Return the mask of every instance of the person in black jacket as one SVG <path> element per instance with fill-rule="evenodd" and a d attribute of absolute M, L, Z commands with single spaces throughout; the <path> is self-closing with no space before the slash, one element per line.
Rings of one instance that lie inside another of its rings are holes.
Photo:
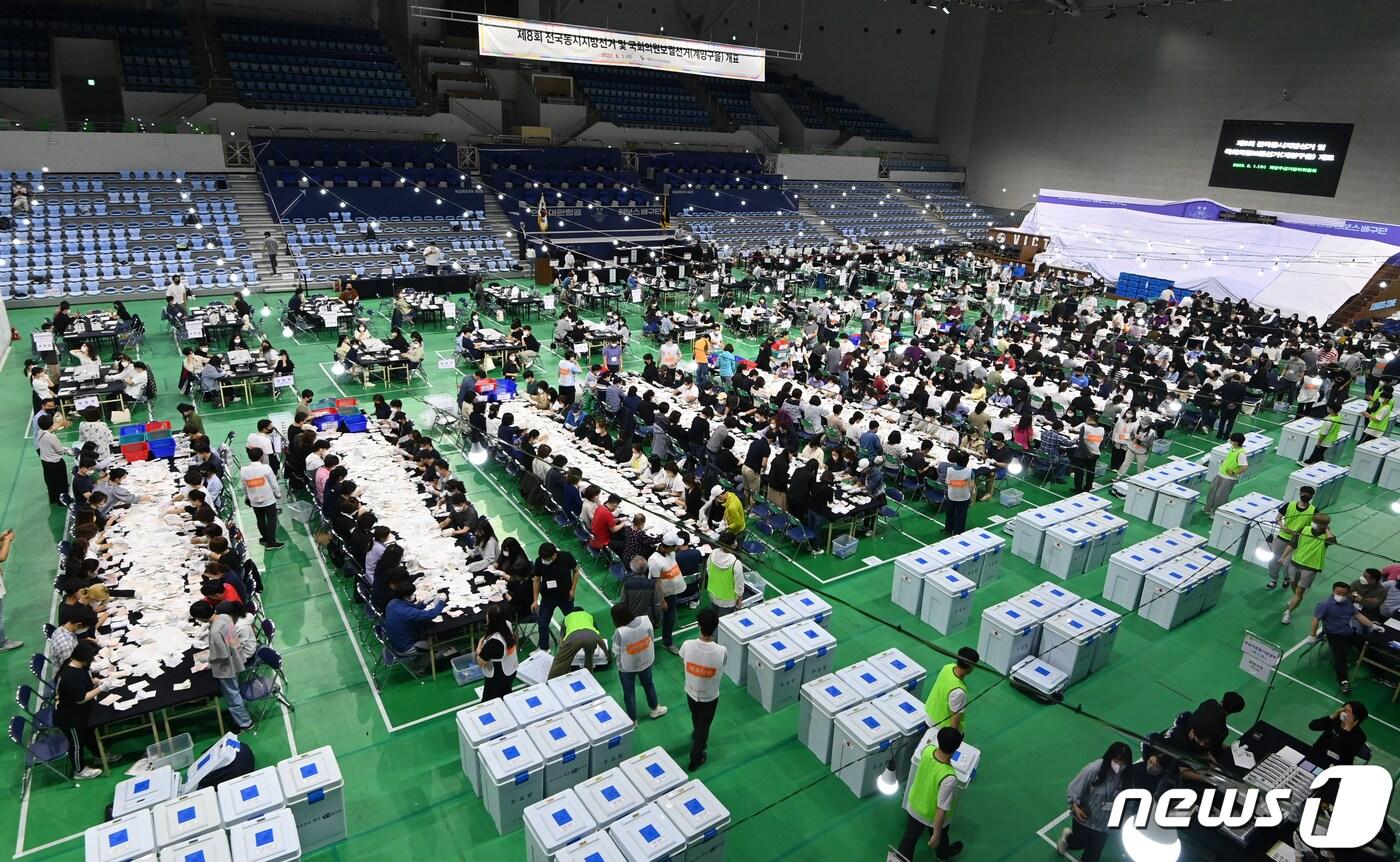
<path fill-rule="evenodd" d="M 1230 436 L 1247 394 L 1241 375 L 1235 373 L 1224 383 L 1219 392 L 1220 404 L 1219 418 L 1216 433 L 1217 440 L 1226 440 Z"/>
<path fill-rule="evenodd" d="M 1321 732 L 1313 746 L 1313 758 L 1315 762 L 1351 765 L 1368 739 L 1360 726 L 1368 716 L 1368 710 L 1362 702 L 1352 700 L 1345 703 L 1328 715 L 1315 719 L 1309 723 L 1309 730 Z"/>
<path fill-rule="evenodd" d="M 68 736 L 73 777 L 79 781 L 101 776 L 102 771 L 95 767 L 84 767 L 84 754 L 99 752 L 99 746 L 90 722 L 93 701 L 104 691 L 94 680 L 88 668 L 100 649 L 94 640 L 81 640 L 75 647 L 68 661 L 58 670 L 55 681 L 56 701 L 53 724 Z"/>
<path fill-rule="evenodd" d="M 806 463 L 800 466 L 792 475 L 789 483 L 787 497 L 787 507 L 789 513 L 800 520 L 804 520 L 809 512 L 814 489 L 816 482 L 819 465 L 816 459 L 809 459 Z"/>
<path fill-rule="evenodd" d="M 410 584 L 414 580 L 403 563 L 403 547 L 394 542 L 386 547 L 376 566 L 370 602 L 381 615 L 385 613 L 389 602 L 396 597 L 396 589 L 401 584 Z"/>

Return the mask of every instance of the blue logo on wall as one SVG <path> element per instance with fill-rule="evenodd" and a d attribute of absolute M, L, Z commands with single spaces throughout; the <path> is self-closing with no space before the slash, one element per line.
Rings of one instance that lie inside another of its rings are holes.
<path fill-rule="evenodd" d="M 1188 218 L 1206 220 L 1211 220 L 1213 217 L 1210 205 L 1202 202 L 1193 204 L 1187 207 L 1184 214 Z"/>

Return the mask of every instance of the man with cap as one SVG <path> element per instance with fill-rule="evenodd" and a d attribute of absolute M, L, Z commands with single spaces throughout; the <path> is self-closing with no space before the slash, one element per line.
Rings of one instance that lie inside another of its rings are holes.
<path fill-rule="evenodd" d="M 906 804 L 906 825 L 896 853 L 889 855 L 887 862 L 912 862 L 915 855 L 916 843 L 925 830 L 931 830 L 929 844 L 938 859 L 951 859 L 963 850 L 963 843 L 949 840 L 949 822 L 956 804 L 958 793 L 956 773 L 951 761 L 963 741 L 963 734 L 952 726 L 937 729 L 936 745 L 926 746 L 921 754 L 917 773 L 910 787 Z"/>
<path fill-rule="evenodd" d="M 944 665 L 935 679 L 925 705 L 930 724 L 933 728 L 950 727 L 962 731 L 965 725 L 965 711 L 968 703 L 967 690 L 965 680 L 980 660 L 979 652 L 971 647 L 963 647 L 958 650 L 956 662 Z"/>
<path fill-rule="evenodd" d="M 674 632 L 677 615 L 677 597 L 685 591 L 686 584 L 676 557 L 676 550 L 682 543 L 677 531 L 671 530 L 664 535 L 656 551 L 652 553 L 647 562 L 648 576 L 658 581 L 663 604 L 662 613 L 662 645 L 669 653 L 680 655 L 679 649 L 674 643 Z"/>
<path fill-rule="evenodd" d="M 722 517 L 725 530 L 732 533 L 737 537 L 743 533 L 746 525 L 746 520 L 744 508 L 742 501 L 737 494 L 727 491 L 717 484 L 711 491 L 711 497 L 722 510 Z"/>

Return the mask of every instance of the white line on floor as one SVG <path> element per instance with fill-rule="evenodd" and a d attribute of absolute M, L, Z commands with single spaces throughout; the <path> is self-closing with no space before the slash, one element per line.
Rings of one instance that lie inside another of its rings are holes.
<path fill-rule="evenodd" d="M 1282 656 L 1281 661 L 1288 659 L 1300 649 L 1309 643 L 1309 637 L 1304 637 L 1297 643 L 1284 652 Z"/>
<path fill-rule="evenodd" d="M 318 362 L 317 366 L 329 380 L 342 397 L 348 397 L 346 392 L 342 388 L 336 379 L 336 376 L 327 370 L 326 363 Z"/>
<path fill-rule="evenodd" d="M 1287 673 L 1280 670 L 1277 675 L 1303 686 L 1319 694 L 1336 703 L 1343 703 L 1344 701 L 1336 696 L 1299 679 Z M 1368 720 L 1381 724 L 1397 732 L 1400 732 L 1400 727 L 1386 721 L 1372 714 Z"/>
<path fill-rule="evenodd" d="M 1049 833 L 1054 830 L 1065 820 L 1071 815 L 1067 809 L 1054 819 L 1039 829 L 1036 833 L 1039 837 L 1046 841 L 1051 847 L 1057 847 L 1057 840 L 1050 837 Z M 1065 858 L 1072 858 L 1074 857 L 1066 855 Z"/>

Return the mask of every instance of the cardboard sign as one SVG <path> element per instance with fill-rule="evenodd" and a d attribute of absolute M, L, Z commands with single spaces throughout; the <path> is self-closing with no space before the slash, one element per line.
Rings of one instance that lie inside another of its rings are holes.
<path fill-rule="evenodd" d="M 683 340 L 693 342 L 696 338 L 696 332 L 693 330 L 688 330 L 683 333 Z"/>
<path fill-rule="evenodd" d="M 35 350 L 41 352 L 54 350 L 54 336 L 52 332 L 43 331 L 33 333 L 33 345 Z"/>
<path fill-rule="evenodd" d="M 638 288 L 634 288 L 631 292 L 631 301 L 639 305 L 642 301 L 642 289 Z"/>
<path fill-rule="evenodd" d="M 290 388 L 294 386 L 294 375 L 280 375 L 273 377 L 272 384 L 274 388 Z"/>
<path fill-rule="evenodd" d="M 190 320 L 185 323 L 186 336 L 191 339 L 199 339 L 204 337 L 203 324 L 201 320 Z"/>
<path fill-rule="evenodd" d="M 326 328 L 338 328 L 339 324 L 339 315 L 334 312 L 322 312 L 321 317 Z"/>
<path fill-rule="evenodd" d="M 556 297 L 553 295 L 547 295 L 543 297 L 543 308 L 547 311 L 553 311 L 556 307 Z"/>
<path fill-rule="evenodd" d="M 100 406 L 100 400 L 98 396 L 83 396 L 74 399 L 74 408 L 75 412 L 80 412 L 90 407 L 96 408 Z"/>
<path fill-rule="evenodd" d="M 450 320 L 456 319 L 457 315 L 457 308 L 455 303 L 449 301 L 444 303 L 442 307 L 444 318 Z"/>
<path fill-rule="evenodd" d="M 455 357 L 439 357 L 437 361 L 437 366 L 439 369 L 450 370 L 454 369 L 456 364 Z"/>
<path fill-rule="evenodd" d="M 590 345 L 587 341 L 575 343 L 573 346 L 575 354 L 585 355 L 590 352 Z"/>

